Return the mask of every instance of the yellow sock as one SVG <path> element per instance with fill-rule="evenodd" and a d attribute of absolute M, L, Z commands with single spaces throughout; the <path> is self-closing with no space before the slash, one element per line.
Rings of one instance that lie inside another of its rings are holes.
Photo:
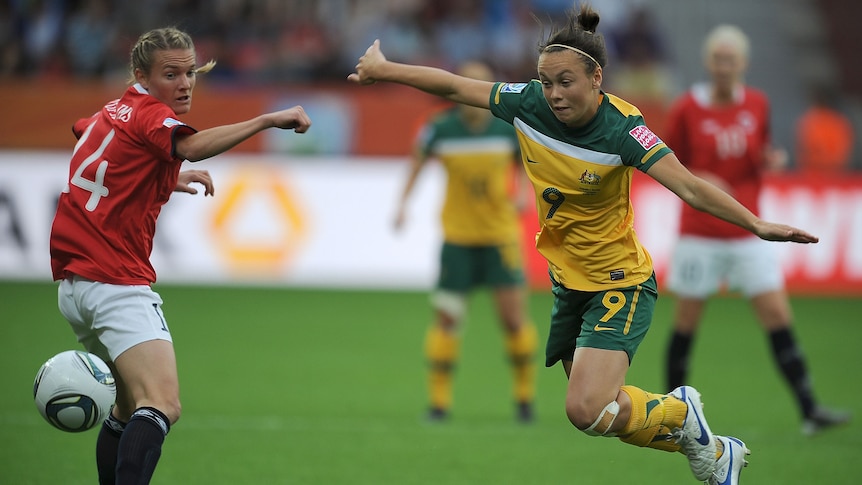
<path fill-rule="evenodd" d="M 451 407 L 452 399 L 452 376 L 459 349 L 459 342 L 456 334 L 444 330 L 437 324 L 430 326 L 426 334 L 425 351 L 429 364 L 429 391 L 431 407 L 447 410 Z"/>
<path fill-rule="evenodd" d="M 682 427 L 687 411 L 687 407 L 685 403 L 669 395 L 649 393 L 633 386 L 624 386 L 620 389 L 629 396 L 632 404 L 630 420 L 618 434 L 622 441 L 639 446 L 675 452 L 680 450 L 679 445 L 669 438 L 671 429 Z"/>
<path fill-rule="evenodd" d="M 535 395 L 535 377 L 536 371 L 535 354 L 538 344 L 538 336 L 535 326 L 530 322 L 525 322 L 516 333 L 506 334 L 506 347 L 512 365 L 514 377 L 514 394 L 517 402 L 532 402 Z"/>

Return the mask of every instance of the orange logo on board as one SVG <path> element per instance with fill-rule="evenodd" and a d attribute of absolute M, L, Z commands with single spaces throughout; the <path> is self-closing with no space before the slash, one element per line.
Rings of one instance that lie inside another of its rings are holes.
<path fill-rule="evenodd" d="M 281 172 L 270 167 L 258 165 L 243 168 L 239 173 L 230 177 L 226 196 L 215 198 L 220 201 L 212 221 L 215 244 L 224 257 L 231 270 L 242 273 L 251 271 L 275 274 L 281 270 L 300 245 L 305 235 L 305 226 L 301 210 L 293 199 Z M 250 220 L 252 224 L 240 231 L 235 229 Z M 264 210 L 249 210 L 255 203 Z M 255 222 L 254 218 L 266 218 L 265 223 Z M 256 229 L 262 234 L 253 234 Z"/>

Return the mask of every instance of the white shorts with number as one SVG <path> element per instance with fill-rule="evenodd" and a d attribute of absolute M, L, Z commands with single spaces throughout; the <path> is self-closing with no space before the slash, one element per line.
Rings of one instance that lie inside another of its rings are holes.
<path fill-rule="evenodd" d="M 768 242 L 755 237 L 739 239 L 719 239 L 690 236 L 681 236 L 675 247 L 669 269 L 667 281 L 668 289 L 679 296 L 693 298 L 705 298 L 723 289 L 740 292 L 749 298 L 766 292 L 783 289 L 784 279 L 776 251 L 771 250 Z"/>
<path fill-rule="evenodd" d="M 146 285 L 115 285 L 91 281 L 77 276 L 60 281 L 58 292 L 58 301 L 60 311 L 70 323 L 79 341 L 88 351 L 97 355 L 107 361 L 113 361 L 122 353 L 137 344 L 156 339 L 173 341 L 161 309 L 162 301 L 159 295 Z"/>

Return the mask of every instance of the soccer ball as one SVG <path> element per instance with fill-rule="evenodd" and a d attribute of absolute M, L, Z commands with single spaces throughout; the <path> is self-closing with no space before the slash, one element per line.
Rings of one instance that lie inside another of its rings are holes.
<path fill-rule="evenodd" d="M 42 365 L 36 376 L 33 390 L 36 407 L 45 420 L 58 429 L 69 432 L 79 432 L 88 430 L 101 423 L 108 417 L 116 398 L 115 381 L 108 365 L 96 355 L 83 351 L 69 350 L 57 354 Z"/>

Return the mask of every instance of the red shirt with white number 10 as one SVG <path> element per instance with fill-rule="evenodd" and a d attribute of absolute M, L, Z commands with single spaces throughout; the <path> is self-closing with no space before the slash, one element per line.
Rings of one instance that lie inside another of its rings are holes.
<path fill-rule="evenodd" d="M 674 102 L 669 111 L 663 139 L 687 168 L 697 174 L 709 173 L 722 179 L 732 190 L 731 195 L 754 213 L 758 215 L 758 199 L 760 194 L 765 161 L 764 151 L 770 144 L 769 102 L 760 90 L 745 86 L 740 87 L 734 94 L 734 102 L 727 105 L 717 106 L 710 101 L 710 85 L 698 84 Z M 751 232 L 683 204 L 680 225 L 680 233 L 715 238 L 734 238 L 751 237 Z"/>
<path fill-rule="evenodd" d="M 74 124 L 73 131 L 78 140 L 71 159 L 68 183 L 60 195 L 50 237 L 50 249 L 53 278 L 59 280 L 74 274 L 99 282 L 122 285 L 147 285 L 156 281 L 156 273 L 150 261 L 157 216 L 175 188 L 183 160 L 175 155 L 174 136 L 181 131 L 191 135 L 195 130 L 176 119 L 172 109 L 147 93 L 139 84 L 129 88 L 120 99 L 111 101 L 91 117 L 82 119 Z"/>

